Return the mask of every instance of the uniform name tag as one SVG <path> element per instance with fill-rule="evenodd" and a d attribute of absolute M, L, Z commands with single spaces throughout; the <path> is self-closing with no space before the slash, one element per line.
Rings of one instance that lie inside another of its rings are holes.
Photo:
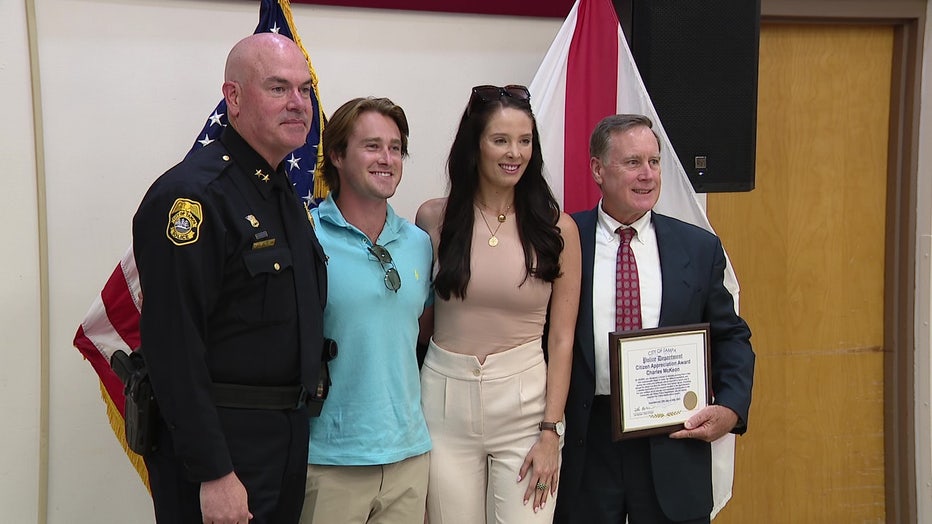
<path fill-rule="evenodd" d="M 273 238 L 271 239 L 255 242 L 251 245 L 253 250 L 271 247 L 275 245 L 276 239 Z"/>

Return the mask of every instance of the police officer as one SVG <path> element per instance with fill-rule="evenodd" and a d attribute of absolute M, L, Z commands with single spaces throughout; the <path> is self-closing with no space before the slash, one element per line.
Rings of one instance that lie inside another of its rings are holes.
<path fill-rule="evenodd" d="M 322 313 L 326 298 L 325 259 L 305 209 L 299 202 L 281 166 L 286 155 L 305 142 L 311 121 L 311 79 L 305 57 L 290 39 L 270 32 L 247 37 L 234 46 L 227 59 L 223 89 L 230 123 L 219 139 L 198 151 L 157 179 L 145 196 L 133 221 L 133 245 L 144 301 L 140 324 L 142 348 L 161 413 L 156 451 L 145 455 L 157 521 L 171 523 L 297 523 L 303 500 L 308 447 L 308 413 L 304 393 L 317 383 L 322 343 Z"/>

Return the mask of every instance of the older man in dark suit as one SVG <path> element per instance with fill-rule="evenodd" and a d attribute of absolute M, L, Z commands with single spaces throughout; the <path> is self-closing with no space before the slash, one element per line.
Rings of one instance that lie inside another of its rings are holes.
<path fill-rule="evenodd" d="M 566 408 L 566 429 L 556 523 L 647 523 L 709 523 L 712 506 L 711 465 L 711 442 L 729 432 L 744 433 L 750 404 L 754 362 L 748 326 L 735 312 L 733 298 L 723 285 L 725 258 L 719 238 L 698 227 L 652 212 L 661 190 L 659 140 L 648 117 L 640 115 L 613 115 L 600 121 L 590 139 L 590 166 L 593 178 L 600 187 L 603 199 L 594 209 L 574 214 L 580 233 L 583 262 L 582 294 L 577 324 L 572 377 Z M 665 327 L 701 323 L 710 323 L 710 382 L 715 401 L 692 416 L 683 429 L 671 434 L 613 442 L 611 429 L 608 333 L 622 329 L 616 316 L 616 260 L 633 258 L 638 272 L 632 277 L 638 287 L 638 301 L 629 313 L 635 328 Z"/>

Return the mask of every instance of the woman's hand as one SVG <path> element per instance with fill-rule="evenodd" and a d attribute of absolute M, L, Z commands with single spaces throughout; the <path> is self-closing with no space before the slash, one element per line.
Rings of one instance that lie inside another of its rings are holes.
<path fill-rule="evenodd" d="M 530 477 L 523 501 L 525 505 L 533 499 L 533 509 L 535 513 L 544 507 L 547 500 L 556 493 L 559 481 L 560 457 L 560 438 L 555 432 L 548 430 L 542 430 L 538 440 L 530 449 L 519 471 L 517 482 L 521 482 L 526 477 Z"/>

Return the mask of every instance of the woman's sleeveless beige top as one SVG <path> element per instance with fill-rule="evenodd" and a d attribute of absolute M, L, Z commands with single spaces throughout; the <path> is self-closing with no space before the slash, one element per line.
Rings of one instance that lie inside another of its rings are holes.
<path fill-rule="evenodd" d="M 532 277 L 525 279 L 524 253 L 519 238 L 514 214 L 499 226 L 497 217 L 486 217 L 499 242 L 494 248 L 489 245 L 490 232 L 476 207 L 472 239 L 471 274 L 465 300 L 453 297 L 448 301 L 437 297 L 435 304 L 434 342 L 444 349 L 458 353 L 483 355 L 500 352 L 532 341 L 542 336 L 552 284 Z"/>

